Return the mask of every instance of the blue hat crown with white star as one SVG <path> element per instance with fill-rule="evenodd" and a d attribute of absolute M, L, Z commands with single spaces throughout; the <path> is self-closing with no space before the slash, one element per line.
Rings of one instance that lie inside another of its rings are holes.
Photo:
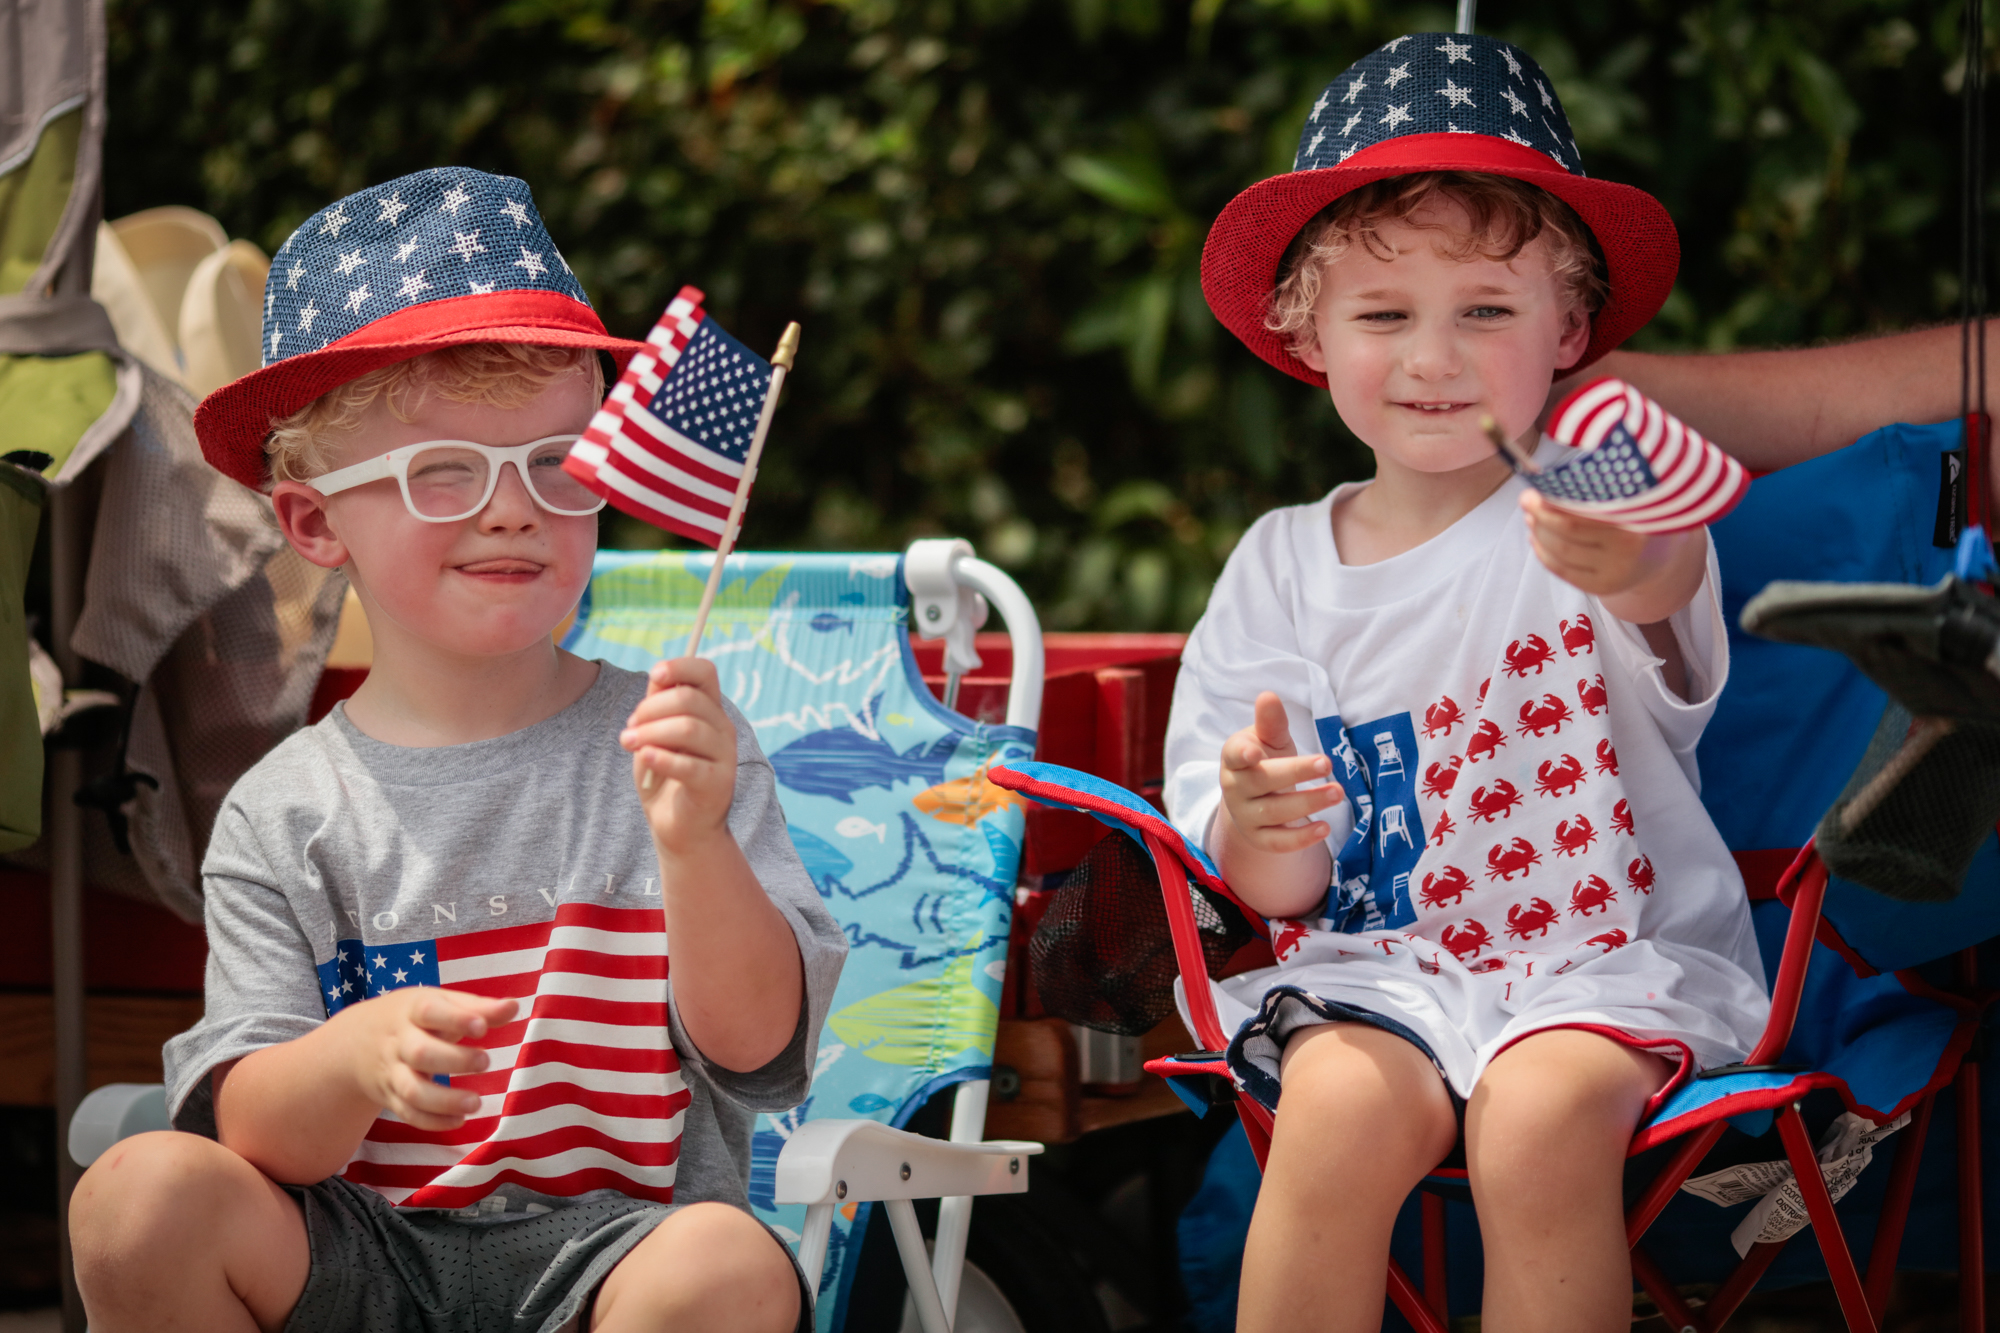
<path fill-rule="evenodd" d="M 1546 74 L 1523 50 L 1501 40 L 1472 34 L 1428 33 L 1400 36 L 1360 60 L 1327 85 L 1315 103 L 1301 135 L 1294 171 L 1338 166 L 1359 151 L 1391 139 L 1420 134 L 1459 133 L 1499 137 L 1546 154 L 1560 169 L 1579 176 L 1585 175 L 1570 126 Z"/>
<path fill-rule="evenodd" d="M 320 349 L 385 316 L 423 303 L 455 297 L 522 291 L 557 293 L 588 305 L 587 296 L 550 238 L 525 181 L 464 168 L 438 168 L 415 173 L 351 194 L 308 218 L 277 251 L 267 283 L 262 346 L 263 365 Z"/>

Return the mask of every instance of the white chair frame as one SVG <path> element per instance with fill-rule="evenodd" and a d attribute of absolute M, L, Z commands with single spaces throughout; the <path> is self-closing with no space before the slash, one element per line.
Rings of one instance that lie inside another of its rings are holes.
<path fill-rule="evenodd" d="M 776 1166 L 775 1202 L 806 1205 L 808 1211 L 798 1259 L 816 1287 L 823 1270 L 834 1209 L 852 1201 L 884 1204 L 923 1333 L 949 1333 L 955 1319 L 974 1196 L 1026 1192 L 1029 1158 L 1044 1151 L 1041 1143 L 983 1140 L 990 1079 L 962 1081 L 956 1089 L 948 1140 L 932 1139 L 869 1121 L 828 1119 L 808 1122 L 785 1143 Z M 946 640 L 947 706 L 955 705 L 960 676 L 981 664 L 971 642 L 988 602 L 1000 611 L 1011 639 L 1013 664 L 1005 723 L 1034 731 L 1039 725 L 1045 666 L 1040 622 L 1025 594 L 1005 572 L 976 557 L 970 544 L 960 539 L 925 539 L 911 544 L 903 563 L 918 637 Z M 933 1250 L 927 1254 L 911 1201 L 941 1199 Z"/>

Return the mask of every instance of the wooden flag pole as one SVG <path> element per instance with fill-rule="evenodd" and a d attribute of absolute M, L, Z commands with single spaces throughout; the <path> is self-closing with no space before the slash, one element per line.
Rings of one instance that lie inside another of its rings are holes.
<path fill-rule="evenodd" d="M 697 612 L 684 657 L 696 657 L 719 588 L 726 560 L 732 549 L 755 477 L 766 438 L 785 379 L 794 362 L 799 342 L 800 325 L 791 321 L 785 329 L 772 359 L 773 373 L 734 497 Z M 655 783 L 649 767 L 641 776 L 641 789 L 648 792 Z"/>
<path fill-rule="evenodd" d="M 745 464 L 696 616 L 685 656 L 696 656 L 719 588 L 726 558 L 731 552 L 758 468 L 761 455 L 782 387 L 795 358 L 801 327 L 793 321 L 787 325 L 772 360 L 773 374 L 746 458 Z"/>

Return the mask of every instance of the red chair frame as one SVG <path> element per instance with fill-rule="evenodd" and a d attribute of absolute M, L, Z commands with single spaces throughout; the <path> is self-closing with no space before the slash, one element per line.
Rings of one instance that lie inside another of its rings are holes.
<path fill-rule="evenodd" d="M 1981 1013 L 1994 996 L 1979 989 L 1972 950 L 1959 954 L 1959 990 L 1943 991 L 1904 973 L 1904 983 L 1961 1014 L 1934 1081 L 1911 1106 L 1912 1123 L 1899 1139 L 1883 1209 L 1863 1275 L 1846 1240 L 1796 1101 L 1776 1109 L 1776 1124 L 1846 1322 L 1852 1333 L 1876 1333 L 1887 1301 L 1932 1113 L 1944 1079 L 1953 1077 L 1958 1118 L 1960 1177 L 1961 1328 L 1970 1333 L 1985 1329 L 1979 1074 L 1976 1062 L 1964 1059 Z M 1683 1136 L 1687 1139 L 1628 1211 L 1626 1222 L 1634 1276 L 1674 1328 L 1704 1333 L 1719 1331 L 1789 1241 L 1755 1245 L 1711 1299 L 1696 1310 L 1639 1243 L 1648 1229 L 1721 1137 L 1729 1121 L 1719 1110 L 1708 1124 L 1661 1136 L 1642 1128 L 1633 1141 L 1631 1156 Z M 1828 874 L 1810 844 L 1801 850 L 1779 881 L 1778 896 L 1792 908 L 1765 1029 L 1745 1064 L 1753 1067 L 1778 1061 L 1792 1037 L 1815 940 L 1833 928 L 1821 916 Z M 1446 1333 L 1444 1207 L 1440 1196 L 1425 1190 L 1421 1202 L 1422 1288 L 1392 1258 L 1387 1279 L 1387 1296 L 1418 1333 Z M 1183 977 L 1207 977 L 1186 868 L 1177 852 L 1150 831 L 1144 838 L 1160 879 L 1177 964 Z M 1229 1044 L 1208 986 L 1183 986 L 1194 1034 L 1206 1059 L 1152 1061 L 1146 1068 L 1156 1073 L 1219 1072 L 1217 1054 Z M 1261 1170 L 1267 1158 L 1274 1115 L 1252 1098 L 1235 1097 L 1240 1119 Z M 1434 1178 L 1464 1178 L 1463 1170 L 1440 1170 Z"/>

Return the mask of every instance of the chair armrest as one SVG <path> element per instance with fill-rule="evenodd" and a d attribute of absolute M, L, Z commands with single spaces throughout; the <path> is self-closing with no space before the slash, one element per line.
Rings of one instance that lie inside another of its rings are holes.
<path fill-rule="evenodd" d="M 73 1161 L 86 1168 L 118 1141 L 144 1132 L 172 1129 L 163 1085 L 115 1083 L 98 1088 L 86 1096 L 75 1111 L 68 1128 L 68 1149 Z"/>
<path fill-rule="evenodd" d="M 812 1120 L 796 1131 L 782 1149 L 777 1163 L 774 1197 L 779 1204 L 816 1204 L 936 1198 L 1026 1192 L 1028 1184 L 1027 1158 L 1043 1152 L 1043 1144 L 1022 1141 L 950 1142 L 888 1127 L 870 1120 Z"/>

